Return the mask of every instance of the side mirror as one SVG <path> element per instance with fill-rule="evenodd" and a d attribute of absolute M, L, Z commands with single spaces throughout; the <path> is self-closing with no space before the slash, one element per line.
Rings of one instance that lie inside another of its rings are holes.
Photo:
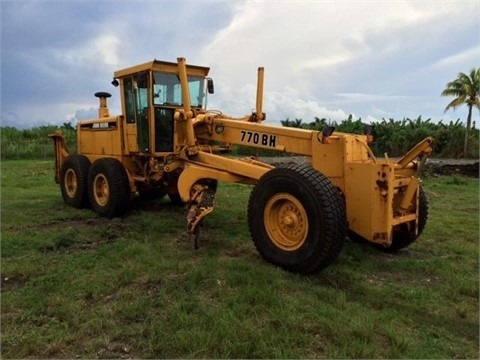
<path fill-rule="evenodd" d="M 213 94 L 214 92 L 214 83 L 212 78 L 207 78 L 207 89 L 209 94 Z"/>

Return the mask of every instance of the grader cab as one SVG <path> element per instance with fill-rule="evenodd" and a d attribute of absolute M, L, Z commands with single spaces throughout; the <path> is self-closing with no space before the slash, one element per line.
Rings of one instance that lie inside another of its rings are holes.
<path fill-rule="evenodd" d="M 319 131 L 279 127 L 264 124 L 265 115 L 262 111 L 264 68 L 258 68 L 256 108 L 254 112 L 240 118 L 229 117 L 220 111 L 207 109 L 207 95 L 213 93 L 213 81 L 208 77 L 209 67 L 187 65 L 184 58 L 178 58 L 176 63 L 155 60 L 115 72 L 112 84 L 120 88 L 122 115 L 110 116 L 107 104 L 110 94 L 105 92 L 96 93 L 100 103 L 98 118 L 77 123 L 77 155 L 70 154 L 60 131 L 51 135 L 55 148 L 55 178 L 66 204 L 78 208 L 89 207 L 100 215 L 109 218 L 125 215 L 136 196 L 169 196 L 173 202 L 186 204 L 187 229 L 193 246 L 198 249 L 200 227 L 205 217 L 213 211 L 218 181 L 254 185 L 248 203 L 247 219 L 252 239 L 262 258 L 287 270 L 300 273 L 316 272 L 332 263 L 341 251 L 346 236 L 363 239 L 386 250 L 394 251 L 406 247 L 418 238 L 424 228 L 428 214 L 427 200 L 419 179 L 421 169 L 433 147 L 433 139 L 427 137 L 399 160 L 392 161 L 387 157 L 376 159 L 368 145 L 371 140 L 371 130 L 367 125 L 364 134 L 337 133 L 331 126 Z M 238 158 L 227 155 L 235 144 L 299 155 L 308 158 L 307 164 L 289 164 L 275 167 L 256 158 Z"/>

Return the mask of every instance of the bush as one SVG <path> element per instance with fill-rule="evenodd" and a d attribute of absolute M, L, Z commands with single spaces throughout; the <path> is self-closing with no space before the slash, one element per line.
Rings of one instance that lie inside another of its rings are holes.
<path fill-rule="evenodd" d="M 61 128 L 54 125 L 43 126 L 30 129 L 21 130 L 11 127 L 0 127 L 1 137 L 1 146 L 0 151 L 2 160 L 23 159 L 54 159 L 54 151 L 53 142 L 47 136 L 53 133 L 57 130 L 61 130 L 66 137 L 67 145 L 73 153 L 76 149 L 76 133 L 74 128 L 69 124 L 64 124 Z"/>

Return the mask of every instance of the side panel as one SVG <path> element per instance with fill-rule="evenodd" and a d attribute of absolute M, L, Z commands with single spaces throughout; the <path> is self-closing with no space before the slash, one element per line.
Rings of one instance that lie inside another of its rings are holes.
<path fill-rule="evenodd" d="M 335 186 L 339 187 L 343 190 L 345 151 L 345 138 L 341 137 L 331 137 L 329 144 L 323 144 L 316 139 L 312 140 L 312 150 L 311 159 L 312 167 L 326 176 L 333 182 Z"/>
<path fill-rule="evenodd" d="M 78 153 L 86 155 L 90 154 L 99 155 L 121 156 L 123 147 L 122 125 L 121 121 L 122 117 L 110 117 L 97 120 L 80 122 L 77 126 L 77 131 Z"/>
<path fill-rule="evenodd" d="M 380 244 L 389 245 L 391 242 L 391 236 L 393 217 L 393 208 L 394 174 L 393 165 L 383 164 L 361 163 L 347 163 L 345 166 L 345 194 L 349 229 L 368 240 Z"/>

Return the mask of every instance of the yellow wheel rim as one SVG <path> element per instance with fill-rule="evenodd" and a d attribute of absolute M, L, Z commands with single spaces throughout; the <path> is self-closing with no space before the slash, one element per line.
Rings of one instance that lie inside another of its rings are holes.
<path fill-rule="evenodd" d="M 76 195 L 78 187 L 77 178 L 75 171 L 72 169 L 68 169 L 65 173 L 64 181 L 64 185 L 66 193 L 67 193 L 68 197 L 72 198 Z"/>
<path fill-rule="evenodd" d="M 267 233 L 272 242 L 278 247 L 286 251 L 294 251 L 300 248 L 304 243 L 307 237 L 308 231 L 308 221 L 307 214 L 302 204 L 293 196 L 287 193 L 278 193 L 267 201 L 264 213 L 264 222 Z"/>
<path fill-rule="evenodd" d="M 93 192 L 95 199 L 96 203 L 101 206 L 105 206 L 107 203 L 109 199 L 109 186 L 108 182 L 106 178 L 103 174 L 99 174 L 94 178 L 93 187 Z"/>

